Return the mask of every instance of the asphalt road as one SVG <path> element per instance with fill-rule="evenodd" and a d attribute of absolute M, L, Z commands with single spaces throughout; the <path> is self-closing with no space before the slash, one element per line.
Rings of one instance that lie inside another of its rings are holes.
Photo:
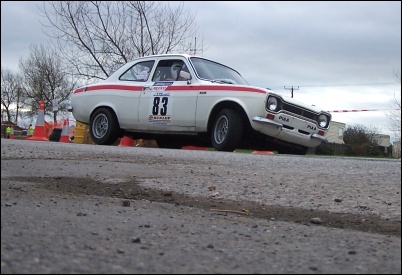
<path fill-rule="evenodd" d="M 30 273 L 69 273 L 206 274 L 216 273 L 245 274 L 257 273 L 316 274 L 401 274 L 401 160 L 279 155 L 262 155 L 206 151 L 174 150 L 150 148 L 108 146 L 1 139 L 1 274 Z"/>

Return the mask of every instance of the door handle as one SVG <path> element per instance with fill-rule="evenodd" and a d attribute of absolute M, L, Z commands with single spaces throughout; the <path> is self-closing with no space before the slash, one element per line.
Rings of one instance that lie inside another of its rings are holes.
<path fill-rule="evenodd" d="M 151 90 L 151 87 L 153 86 L 143 86 L 142 89 L 142 91 Z"/>

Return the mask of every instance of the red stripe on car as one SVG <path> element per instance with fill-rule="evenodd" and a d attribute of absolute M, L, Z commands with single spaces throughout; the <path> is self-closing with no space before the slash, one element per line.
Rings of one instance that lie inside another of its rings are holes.
<path fill-rule="evenodd" d="M 250 87 L 228 86 L 211 86 L 204 85 L 200 86 L 169 86 L 165 89 L 168 91 L 200 91 L 198 90 L 207 91 L 230 91 L 247 92 L 260 93 L 265 94 L 266 92 L 264 90 Z M 100 90 L 108 90 L 112 89 L 115 90 L 138 91 L 142 91 L 142 86 L 115 85 L 99 85 L 95 86 L 92 86 L 75 89 L 74 93 L 76 93 Z"/>

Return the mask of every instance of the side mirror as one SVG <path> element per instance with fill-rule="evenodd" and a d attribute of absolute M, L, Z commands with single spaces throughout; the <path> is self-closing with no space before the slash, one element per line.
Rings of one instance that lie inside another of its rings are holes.
<path fill-rule="evenodd" d="M 180 71 L 179 77 L 188 82 L 191 80 L 191 76 L 190 73 L 184 71 Z"/>

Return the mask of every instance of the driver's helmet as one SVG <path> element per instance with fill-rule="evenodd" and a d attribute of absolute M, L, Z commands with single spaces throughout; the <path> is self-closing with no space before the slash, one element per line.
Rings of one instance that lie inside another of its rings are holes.
<path fill-rule="evenodd" d="M 182 62 L 174 62 L 171 67 L 171 74 L 174 80 L 175 78 L 175 81 L 178 77 L 182 64 Z"/>

